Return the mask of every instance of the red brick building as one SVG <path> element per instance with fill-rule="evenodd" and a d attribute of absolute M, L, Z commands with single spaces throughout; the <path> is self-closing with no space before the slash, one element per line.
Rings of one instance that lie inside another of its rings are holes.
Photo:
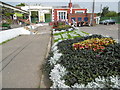
<path fill-rule="evenodd" d="M 90 22 L 90 19 L 92 14 L 88 13 L 87 14 L 87 9 L 81 9 L 79 5 L 77 4 L 72 4 L 71 0 L 70 0 L 70 4 L 69 2 L 68 6 L 61 6 L 53 7 L 52 12 L 52 21 L 64 20 L 70 22 L 68 23 L 72 23 L 72 19 L 77 22 L 81 22 L 82 21 L 86 22 Z"/>

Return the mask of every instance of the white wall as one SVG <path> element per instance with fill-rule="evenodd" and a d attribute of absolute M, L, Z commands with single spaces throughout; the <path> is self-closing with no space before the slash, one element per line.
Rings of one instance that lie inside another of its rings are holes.
<path fill-rule="evenodd" d="M 4 42 L 5 41 L 13 38 L 18 36 L 22 34 L 30 34 L 30 31 L 24 29 L 24 27 L 20 27 L 22 28 L 8 29 L 10 30 L 1 31 L 0 34 L 0 43 Z"/>
<path fill-rule="evenodd" d="M 19 27 L 21 28 L 16 28 L 3 31 L 0 31 L 0 43 L 1 43 L 7 40 L 11 39 L 20 35 L 25 35 L 23 34 L 27 35 L 34 34 L 32 33 L 24 28 L 25 27 Z M 34 24 L 36 25 L 31 25 L 31 28 L 34 29 L 40 26 L 44 26 L 41 24 Z M 30 28 L 30 26 L 27 27 Z"/>

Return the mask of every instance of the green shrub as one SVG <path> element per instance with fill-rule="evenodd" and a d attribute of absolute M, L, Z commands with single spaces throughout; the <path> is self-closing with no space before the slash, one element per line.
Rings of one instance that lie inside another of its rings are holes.
<path fill-rule="evenodd" d="M 49 56 L 45 59 L 47 60 L 44 65 L 43 68 L 44 66 L 44 71 L 48 74 L 52 71 L 50 70 L 54 68 L 54 66 L 51 66 L 49 61 L 52 56 L 53 58 L 53 54 L 52 50 L 49 54 Z"/>
<path fill-rule="evenodd" d="M 59 22 L 58 25 L 58 26 L 63 25 L 65 24 L 63 22 Z"/>
<path fill-rule="evenodd" d="M 7 19 L 7 23 L 9 24 L 12 24 L 12 19 Z"/>

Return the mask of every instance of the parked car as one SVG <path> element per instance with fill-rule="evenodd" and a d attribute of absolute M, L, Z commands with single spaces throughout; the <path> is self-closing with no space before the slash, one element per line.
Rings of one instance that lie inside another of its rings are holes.
<path fill-rule="evenodd" d="M 98 24 L 102 24 L 106 25 L 111 24 L 115 24 L 117 22 L 115 20 L 111 19 L 107 20 L 100 21 L 100 23 Z"/>

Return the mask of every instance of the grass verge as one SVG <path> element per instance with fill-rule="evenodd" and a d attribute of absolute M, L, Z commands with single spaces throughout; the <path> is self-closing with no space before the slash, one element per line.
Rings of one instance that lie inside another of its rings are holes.
<path fill-rule="evenodd" d="M 18 37 L 14 37 L 15 38 L 12 38 L 2 42 L 1 44 L 0 42 L 0 45 L 4 44 L 10 41 L 15 39 L 16 38 Z M 17 36 L 19 37 L 20 36 L 22 35 Z"/>

